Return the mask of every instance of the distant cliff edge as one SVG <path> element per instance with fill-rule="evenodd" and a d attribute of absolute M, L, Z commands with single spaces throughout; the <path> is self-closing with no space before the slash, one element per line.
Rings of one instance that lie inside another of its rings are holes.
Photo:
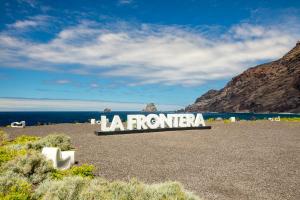
<path fill-rule="evenodd" d="M 210 90 L 200 97 L 196 99 L 195 103 L 186 107 L 184 111 L 191 112 L 283 112 L 300 113 L 300 42 L 298 42 L 295 47 L 280 59 L 275 61 L 250 68 L 234 78 L 221 90 Z"/>

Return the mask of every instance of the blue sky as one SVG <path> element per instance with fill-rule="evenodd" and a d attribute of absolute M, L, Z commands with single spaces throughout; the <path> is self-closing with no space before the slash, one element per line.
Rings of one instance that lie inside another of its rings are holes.
<path fill-rule="evenodd" d="M 196 98 L 210 89 L 220 89 L 233 77 L 249 67 L 279 58 L 296 44 L 300 34 L 300 1 L 198 1 L 194 0 L 176 1 L 109 0 L 105 1 L 74 1 L 0 0 L 0 110 L 101 110 L 106 107 L 121 110 L 140 110 L 146 103 L 151 102 L 158 104 L 161 110 L 178 109 L 192 103 Z"/>

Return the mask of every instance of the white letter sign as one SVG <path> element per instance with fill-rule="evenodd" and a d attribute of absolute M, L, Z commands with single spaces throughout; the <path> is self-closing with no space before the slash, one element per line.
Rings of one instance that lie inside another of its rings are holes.
<path fill-rule="evenodd" d="M 145 116 L 140 114 L 136 115 L 127 115 L 127 120 L 124 124 L 121 119 L 118 115 L 114 115 L 111 123 L 107 120 L 106 116 L 101 116 L 101 131 L 106 132 L 120 131 L 124 131 L 128 130 L 130 131 L 135 130 L 158 129 L 186 128 L 197 127 L 205 127 L 205 123 L 202 114 L 199 113 L 195 115 L 190 113 L 186 114 L 167 114 L 167 116 L 164 114 L 150 114 Z M 126 130 L 124 126 L 124 125 L 126 125 Z"/>

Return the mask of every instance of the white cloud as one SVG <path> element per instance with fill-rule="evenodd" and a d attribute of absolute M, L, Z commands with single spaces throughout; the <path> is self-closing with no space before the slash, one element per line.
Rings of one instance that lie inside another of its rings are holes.
<path fill-rule="evenodd" d="M 61 79 L 63 80 L 55 80 L 55 83 L 60 84 L 67 84 L 71 82 L 72 81 L 65 79 Z"/>
<path fill-rule="evenodd" d="M 126 111 L 141 111 L 147 105 L 143 103 L 112 102 L 104 101 L 95 101 L 73 100 L 59 100 L 51 99 L 53 100 L 45 99 L 36 99 L 0 98 L 0 111 L 102 111 L 106 108 L 111 108 L 112 110 L 119 111 L 123 110 Z M 175 105 L 168 105 L 160 104 L 162 105 L 157 105 L 158 109 L 164 111 L 169 111 L 176 110 L 182 108 L 182 107 Z"/>
<path fill-rule="evenodd" d="M 119 4 L 131 4 L 133 1 L 134 0 L 119 0 Z"/>
<path fill-rule="evenodd" d="M 22 29 L 35 27 L 39 26 L 44 25 L 49 18 L 48 16 L 42 15 L 36 15 L 38 16 L 31 17 L 27 19 L 23 20 L 19 20 L 12 24 L 7 25 L 11 28 L 18 29 Z"/>
<path fill-rule="evenodd" d="M 90 86 L 92 88 L 99 88 L 100 87 L 99 84 L 95 83 L 91 83 Z"/>
<path fill-rule="evenodd" d="M 17 21 L 13 24 L 11 26 L 15 28 L 24 28 L 29 27 L 36 26 L 39 24 L 35 21 L 31 20 L 24 20 L 22 21 Z"/>
<path fill-rule="evenodd" d="M 19 2 L 23 2 L 34 8 L 37 6 L 37 1 L 35 0 L 18 0 Z"/>
<path fill-rule="evenodd" d="M 6 66 L 17 67 L 26 67 L 41 70 L 51 70 L 62 71 L 70 73 L 91 74 L 98 76 L 119 77 L 130 77 L 129 85 L 150 84 L 181 85 L 198 85 L 210 80 L 217 80 L 231 77 L 240 73 L 247 68 L 268 60 L 278 59 L 291 48 L 295 45 L 299 37 L 299 27 L 288 28 L 283 25 L 262 26 L 249 24 L 241 24 L 232 27 L 217 38 L 190 28 L 174 26 L 161 26 L 145 24 L 137 25 L 129 25 L 124 23 L 104 25 L 93 23 L 85 23 L 72 27 L 66 28 L 56 35 L 53 40 L 43 43 L 32 42 L 21 38 L 3 34 L 0 35 L 0 58 Z M 77 67 L 69 67 L 73 65 Z"/>

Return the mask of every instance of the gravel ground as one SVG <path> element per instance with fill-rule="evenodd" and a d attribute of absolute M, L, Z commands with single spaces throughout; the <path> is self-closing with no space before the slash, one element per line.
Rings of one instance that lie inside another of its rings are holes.
<path fill-rule="evenodd" d="M 187 188 L 205 199 L 300 199 L 300 123 L 294 122 L 278 122 L 258 121 L 256 122 L 241 122 L 229 124 L 217 123 L 210 123 L 214 127 L 210 130 L 200 130 L 178 131 L 122 135 L 96 136 L 93 132 L 98 129 L 97 125 L 81 124 L 63 124 L 29 127 L 24 129 L 2 128 L 13 137 L 22 134 L 43 136 L 54 132 L 65 133 L 71 136 L 76 152 L 76 159 L 81 163 L 93 163 L 97 168 L 97 174 L 111 180 L 119 179 L 126 180 L 135 177 L 147 183 L 160 182 L 170 180 L 181 182 Z"/>

